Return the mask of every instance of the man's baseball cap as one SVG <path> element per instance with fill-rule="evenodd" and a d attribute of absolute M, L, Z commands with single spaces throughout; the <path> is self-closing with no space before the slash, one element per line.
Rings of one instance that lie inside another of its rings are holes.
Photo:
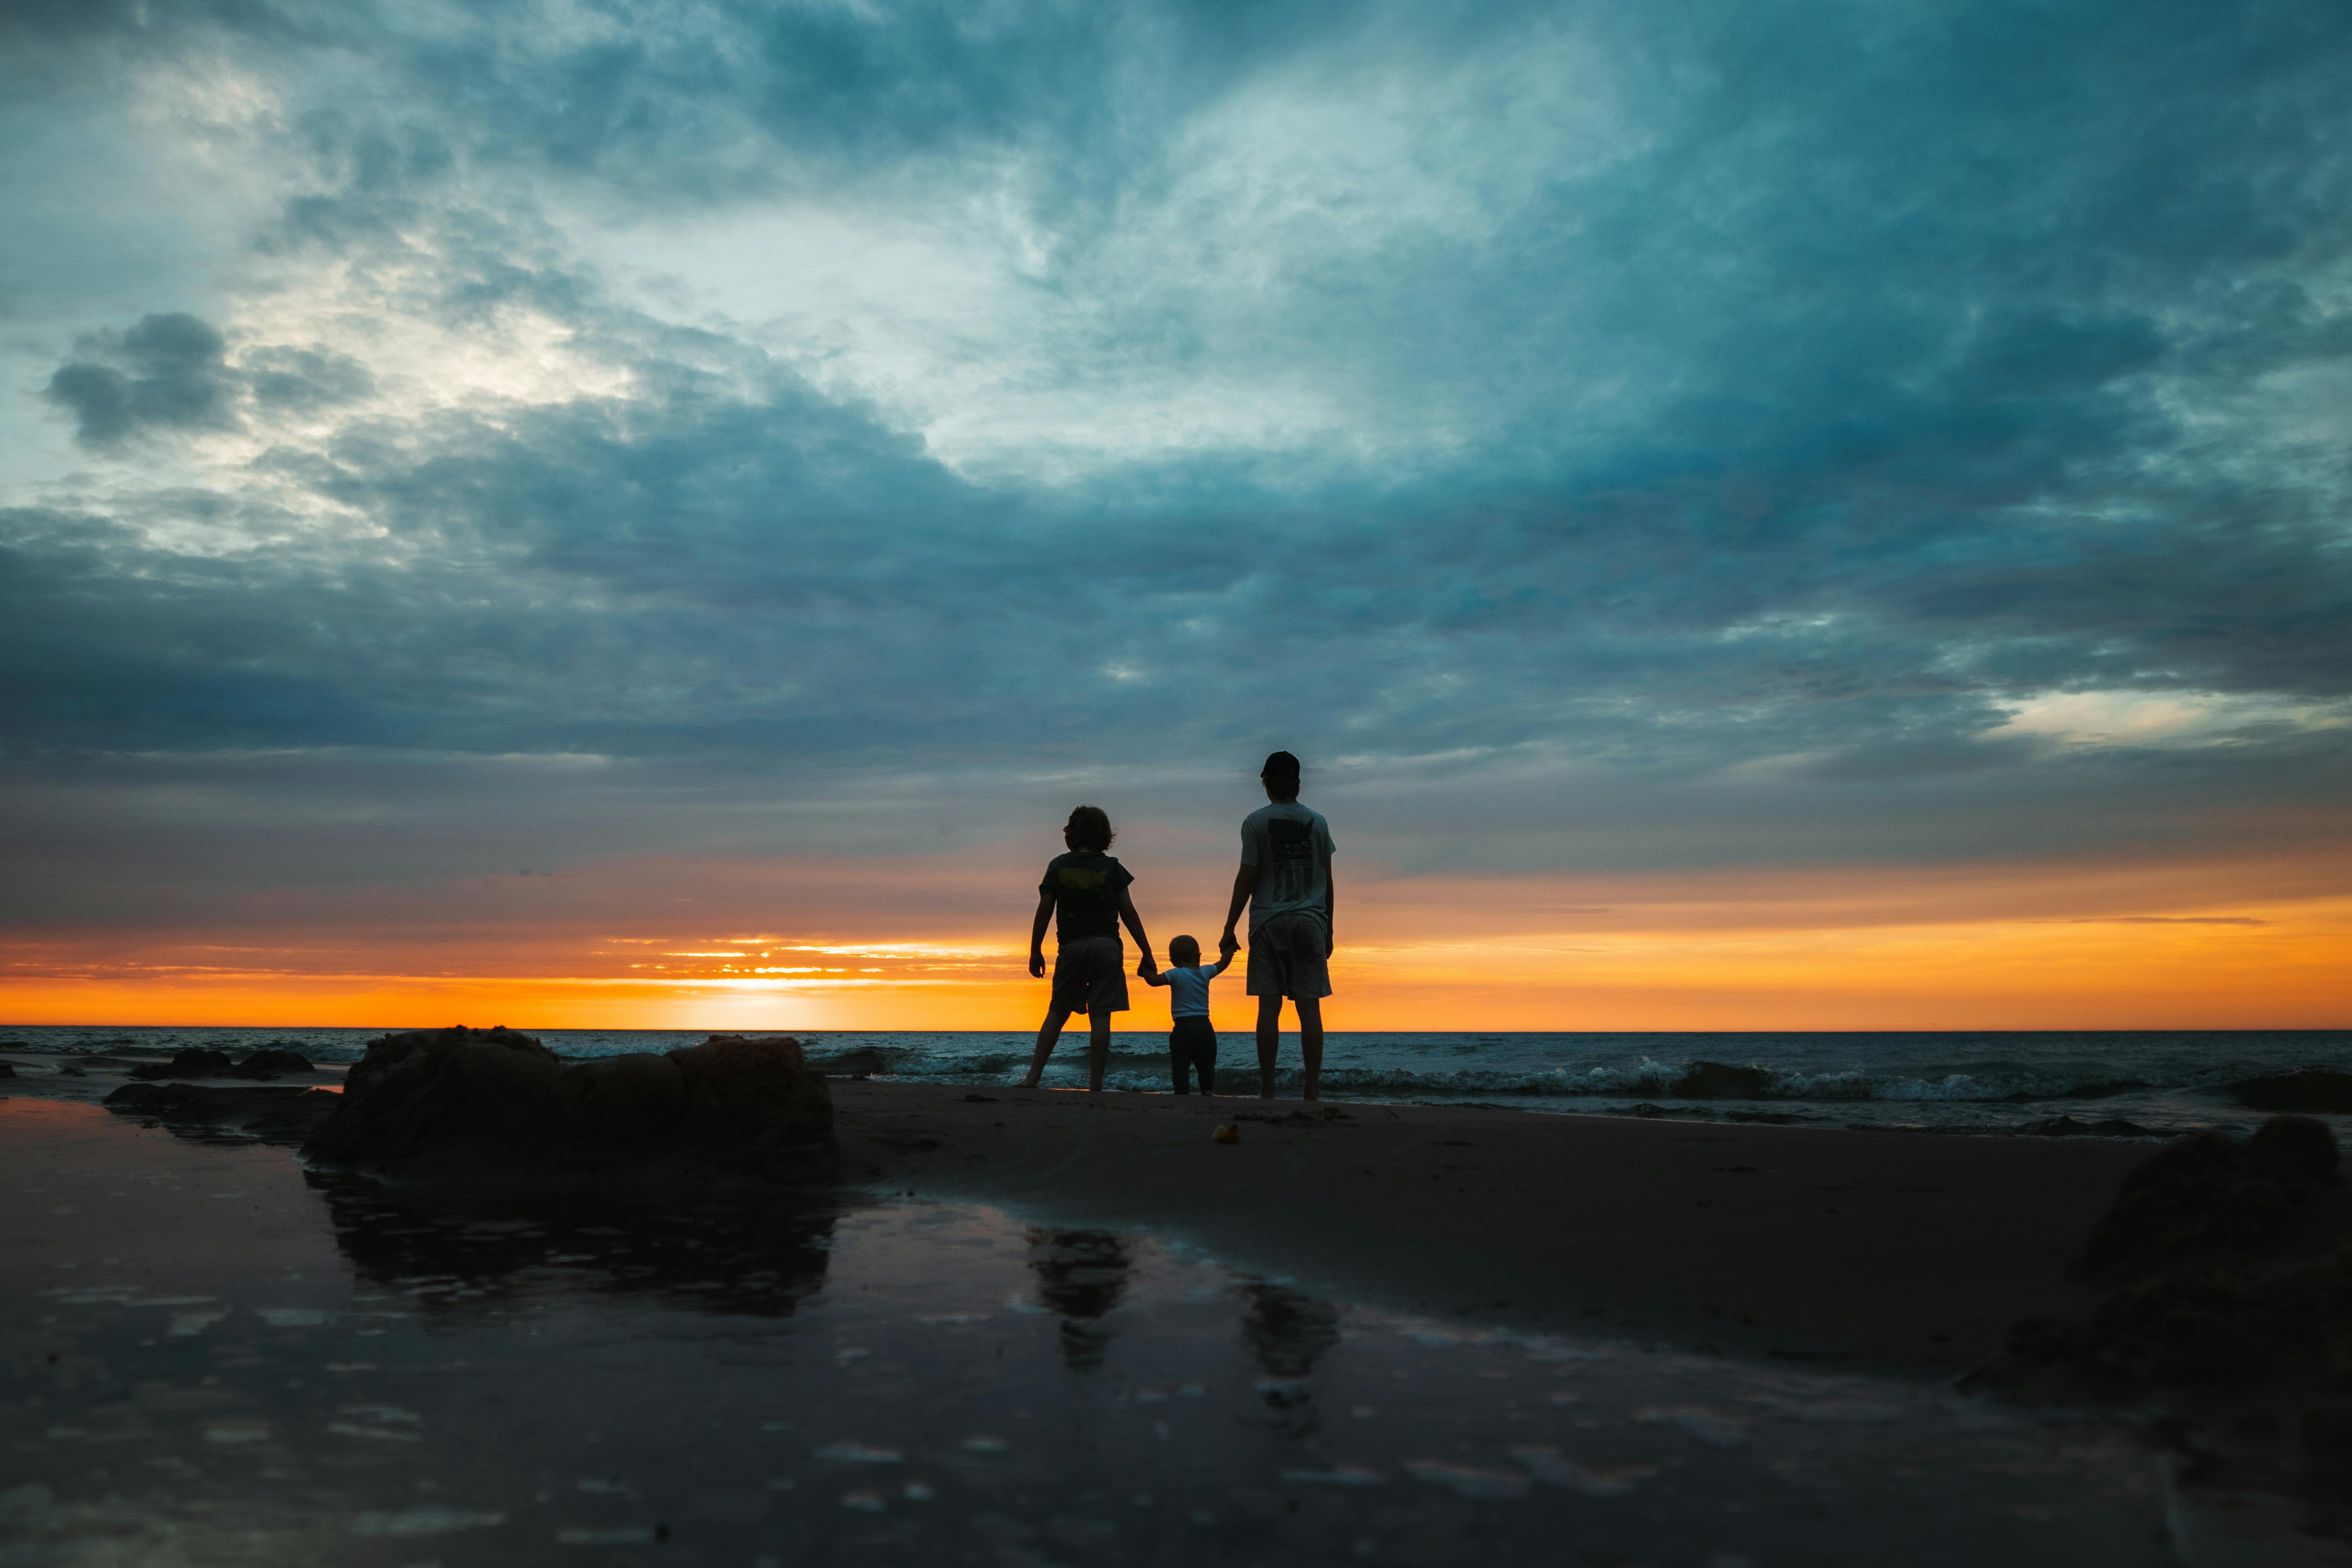
<path fill-rule="evenodd" d="M 1269 754 L 1261 769 L 1261 778 L 1282 777 L 1297 778 L 1301 773 L 1301 763 L 1294 754 L 1286 751 L 1277 751 Z"/>

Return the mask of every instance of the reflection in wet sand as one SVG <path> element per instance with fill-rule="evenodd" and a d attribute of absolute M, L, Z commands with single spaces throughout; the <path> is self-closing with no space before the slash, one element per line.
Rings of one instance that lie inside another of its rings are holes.
<path fill-rule="evenodd" d="M 1110 1232 L 1029 1227 L 1030 1266 L 1038 1278 L 1040 1301 L 1061 1317 L 1061 1344 L 1066 1363 L 1073 1372 L 1098 1371 L 1115 1331 L 1100 1321 L 1118 1306 L 1127 1290 L 1132 1261 L 1130 1240 Z"/>
<path fill-rule="evenodd" d="M 1256 1385 L 1267 1406 L 1276 1414 L 1273 1425 L 1288 1435 L 1300 1436 L 1315 1430 L 1319 1423 L 1310 1375 L 1318 1359 L 1340 1342 L 1339 1314 L 1333 1306 L 1279 1284 L 1250 1279 L 1241 1292 L 1249 1305 L 1240 1322 L 1240 1336 L 1266 1374 Z"/>
<path fill-rule="evenodd" d="M 1295 1379 L 1307 1376 L 1318 1357 L 1340 1342 L 1339 1313 L 1332 1305 L 1277 1284 L 1252 1280 L 1242 1291 L 1250 1307 L 1241 1322 L 1242 1338 L 1271 1378 Z"/>
<path fill-rule="evenodd" d="M 838 1207 L 831 1199 L 803 1200 L 769 1193 L 730 1199 L 713 1197 L 691 1205 L 598 1193 L 403 1189 L 349 1175 L 313 1172 L 308 1183 L 326 1197 L 338 1247 L 364 1279 L 410 1294 L 427 1310 L 475 1307 L 558 1280 L 618 1294 L 681 1298 L 703 1309 L 762 1317 L 783 1317 L 824 1289 Z"/>

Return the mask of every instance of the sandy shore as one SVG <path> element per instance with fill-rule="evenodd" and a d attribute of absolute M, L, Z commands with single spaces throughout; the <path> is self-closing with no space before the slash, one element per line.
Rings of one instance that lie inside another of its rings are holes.
<path fill-rule="evenodd" d="M 2067 1273 L 2090 1226 L 2148 1149 L 2131 1144 L 1538 1115 L 1498 1110 L 1257 1101 L 835 1081 L 845 1179 L 929 1196 L 992 1200 L 1064 1225 L 1160 1226 L 1236 1263 L 1296 1278 L 1302 1288 L 1461 1321 L 1615 1336 L 1843 1366 L 1958 1373 L 1997 1352 L 2016 1319 L 2079 1311 L 2094 1298 Z M 1212 1128 L 1239 1113 L 1241 1142 L 1215 1144 Z"/>

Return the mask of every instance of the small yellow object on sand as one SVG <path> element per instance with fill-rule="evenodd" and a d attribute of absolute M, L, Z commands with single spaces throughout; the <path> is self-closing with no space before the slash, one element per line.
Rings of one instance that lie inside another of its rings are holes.
<path fill-rule="evenodd" d="M 1240 1140 L 1240 1132 L 1237 1123 L 1230 1122 L 1217 1126 L 1213 1132 L 1213 1141 L 1221 1143 L 1237 1143 Z"/>

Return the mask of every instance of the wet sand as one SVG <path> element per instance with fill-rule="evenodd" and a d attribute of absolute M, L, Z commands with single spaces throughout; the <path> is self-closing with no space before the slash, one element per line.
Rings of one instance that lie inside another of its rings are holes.
<path fill-rule="evenodd" d="M 928 1196 L 987 1199 L 1070 1224 L 1156 1226 L 1226 1258 L 1356 1300 L 1448 1321 L 1630 1338 L 1801 1363 L 1954 1375 L 1999 1351 L 2015 1320 L 2082 1310 L 2094 1298 L 2067 1270 L 2125 1174 L 2151 1152 L 2141 1144 L 1538 1115 L 1496 1110 L 1062 1092 L 835 1080 L 845 1179 Z M 1239 1115 L 1240 1142 L 1213 1143 L 1212 1128 Z"/>
<path fill-rule="evenodd" d="M 1935 1564 L 2162 1564 L 2205 1531 L 2128 1430 L 2089 1412 L 2018 1413 L 1915 1379 L 1610 1343 L 1608 1330 L 1555 1336 L 1385 1310 L 1155 1232 L 1075 1220 L 1106 1170 L 1160 1167 L 1174 1200 L 1321 1220 L 1331 1199 L 1285 1210 L 1236 1165 L 1187 1179 L 1185 1131 L 1207 1139 L 1201 1108 L 1048 1098 L 1002 1158 L 1020 1204 L 906 1197 L 927 1161 L 986 1152 L 893 1086 L 853 1086 L 841 1096 L 853 1150 L 911 1162 L 861 1169 L 870 1190 L 568 1192 L 496 1186 L 396 1187 L 300 1167 L 284 1146 L 181 1134 L 82 1105 L 16 1098 L 0 1104 L 0 1173 L 16 1201 L 0 1250 L 1 1549 L 36 1562 L 469 1567 L 540 1561 L 777 1568 L 798 1563 L 1249 1564 L 1274 1562 Z M 1461 1163 L 1498 1148 L 1475 1112 L 1424 1121 L 1399 1113 L 1393 1146 L 1353 1145 L 1371 1169 L 1410 1167 L 1416 1139 Z M 1260 1160 L 1256 1180 L 1331 1166 L 1305 1138 L 1364 1138 L 1336 1129 L 1288 1135 L 1251 1122 L 1232 1155 Z M 1433 1289 L 1444 1251 L 1412 1240 L 1393 1247 L 1398 1289 Z"/>
<path fill-rule="evenodd" d="M 1015 1089 L 835 1079 L 843 1182 L 856 1187 L 1006 1204 L 1044 1222 L 1159 1228 L 1249 1268 L 1295 1277 L 1351 1299 L 1454 1321 L 1625 1338 L 1823 1365 L 1953 1376 L 1994 1355 L 2019 1318 L 2075 1314 L 2095 1299 L 2069 1268 L 2125 1174 L 2152 1152 L 2141 1142 L 1850 1131 L 1712 1121 L 1544 1115 L 1509 1110 Z M 0 1085 L 14 1100 L 96 1101 L 125 1081 L 130 1060 L 90 1059 L 86 1077 L 23 1076 Z M 1213 1143 L 1212 1128 L 1239 1117 L 1240 1142 Z M 341 1072 L 329 1068 L 306 1085 L 337 1087 Z"/>

